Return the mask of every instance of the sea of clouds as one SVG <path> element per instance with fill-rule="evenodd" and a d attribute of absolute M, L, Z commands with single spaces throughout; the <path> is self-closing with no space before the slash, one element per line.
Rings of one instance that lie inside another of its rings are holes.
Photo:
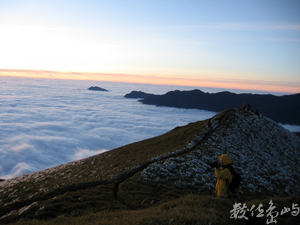
<path fill-rule="evenodd" d="M 110 150 L 130 143 L 160 135 L 178 126 L 182 126 L 192 122 L 208 119 L 217 113 L 194 109 L 181 109 L 166 107 L 159 107 L 143 104 L 134 99 L 128 99 L 123 96 L 134 90 L 157 94 L 163 94 L 172 90 L 187 90 L 196 89 L 192 87 L 183 87 L 125 83 L 93 81 L 83 81 L 48 79 L 0 77 L 0 178 L 6 179 L 84 158 Z M 107 89 L 108 92 L 91 91 L 87 90 L 90 86 L 97 86 Z M 295 131 L 298 127 L 288 125 L 287 129 Z"/>

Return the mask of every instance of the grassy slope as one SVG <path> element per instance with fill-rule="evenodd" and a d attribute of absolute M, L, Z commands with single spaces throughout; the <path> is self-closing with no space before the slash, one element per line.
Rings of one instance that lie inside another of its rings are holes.
<path fill-rule="evenodd" d="M 119 224 L 126 225 L 166 225 L 170 224 L 177 225 L 186 225 L 209 224 L 227 225 L 234 224 L 240 225 L 247 224 L 256 224 L 254 225 L 266 224 L 266 221 L 271 219 L 271 217 L 266 216 L 266 212 L 262 218 L 257 218 L 258 212 L 256 211 L 253 217 L 248 211 L 245 215 L 248 219 L 247 221 L 243 219 L 230 219 L 231 213 L 229 213 L 235 203 L 245 203 L 236 199 L 220 199 L 210 196 L 202 196 L 190 194 L 185 196 L 165 202 L 159 205 L 137 210 L 122 210 L 93 212 L 87 212 L 83 215 L 78 217 L 64 215 L 55 219 L 45 220 L 43 221 L 34 219 L 34 220 L 20 222 L 19 225 L 61 225 L 59 224 L 86 225 L 92 224 L 111 225 Z M 270 200 L 272 200 L 276 208 L 273 210 L 280 212 L 285 206 L 291 208 L 292 204 L 300 201 L 300 197 L 271 197 L 273 198 L 255 199 L 246 202 L 249 210 L 254 203 L 256 209 L 259 204 L 263 204 L 265 213 L 268 208 Z M 276 217 L 277 224 L 299 225 L 300 221 L 300 216 L 293 216 L 289 213 Z"/>
<path fill-rule="evenodd" d="M 149 164 L 148 160 L 152 158 L 181 148 L 200 131 L 206 122 L 198 122 L 182 127 L 178 127 L 163 135 L 124 146 L 105 153 L 82 160 L 75 163 L 71 163 L 43 173 L 36 179 L 29 175 L 25 181 L 16 183 L 12 188 L 6 188 L 1 193 L 2 202 L 0 209 L 1 216 L 14 210 L 17 210 L 38 201 L 38 205 L 34 205 L 27 211 L 19 215 L 13 215 L 7 218 L 5 218 L 0 222 L 11 222 L 23 218 L 36 218 L 43 219 L 55 217 L 62 214 L 81 215 L 86 212 L 95 212 L 105 210 L 128 209 L 128 206 L 117 200 L 116 191 L 118 184 L 125 180 L 139 170 L 127 170 L 138 165 L 145 165 Z"/>

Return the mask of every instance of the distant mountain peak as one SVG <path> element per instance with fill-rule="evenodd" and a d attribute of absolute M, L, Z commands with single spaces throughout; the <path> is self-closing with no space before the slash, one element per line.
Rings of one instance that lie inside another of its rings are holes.
<path fill-rule="evenodd" d="M 125 95 L 124 97 L 127 98 L 144 98 L 155 95 L 153 94 L 147 93 L 140 91 L 134 91 L 130 92 L 131 93 Z"/>
<path fill-rule="evenodd" d="M 88 88 L 88 90 L 97 91 L 109 91 L 105 89 L 97 86 L 92 86 Z"/>

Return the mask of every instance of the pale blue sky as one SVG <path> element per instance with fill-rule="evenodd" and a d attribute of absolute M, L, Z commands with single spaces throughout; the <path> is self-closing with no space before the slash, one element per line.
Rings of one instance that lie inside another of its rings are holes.
<path fill-rule="evenodd" d="M 37 0 L 0 0 L 0 69 L 11 69 L 44 70 L 66 72 L 94 73 L 83 75 L 88 79 L 101 79 L 101 73 L 123 74 L 144 77 L 146 82 L 154 76 L 152 83 L 162 83 L 173 80 L 182 81 L 197 85 L 238 88 L 244 89 L 249 85 L 253 89 L 260 89 L 278 91 L 300 92 L 300 0 L 288 1 L 271 0 L 257 1 L 162 1 L 92 1 L 88 0 L 82 1 L 53 0 L 49 1 Z"/>

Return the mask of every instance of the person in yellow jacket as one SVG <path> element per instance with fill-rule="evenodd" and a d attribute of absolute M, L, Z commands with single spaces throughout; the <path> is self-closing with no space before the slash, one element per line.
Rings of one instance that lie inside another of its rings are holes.
<path fill-rule="evenodd" d="M 217 196 L 227 198 L 229 193 L 229 189 L 227 185 L 227 180 L 228 178 L 228 182 L 231 183 L 233 177 L 229 169 L 225 167 L 231 166 L 231 161 L 230 157 L 226 154 L 222 154 L 224 155 L 219 156 L 220 162 L 220 168 L 217 167 L 215 170 L 215 173 L 218 180 L 217 181 L 215 191 Z"/>

